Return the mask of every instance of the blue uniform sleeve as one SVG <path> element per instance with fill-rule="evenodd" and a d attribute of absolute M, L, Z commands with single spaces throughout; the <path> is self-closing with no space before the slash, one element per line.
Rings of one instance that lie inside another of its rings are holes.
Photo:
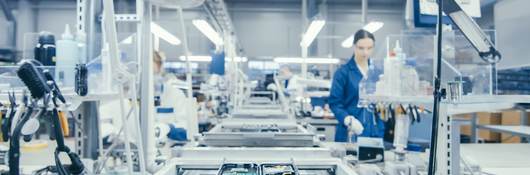
<path fill-rule="evenodd" d="M 344 89 L 346 85 L 346 75 L 344 75 L 339 69 L 335 74 L 332 83 L 329 99 L 329 105 L 331 109 L 339 123 L 344 124 L 344 120 L 347 115 L 348 117 L 348 113 L 345 106 L 343 104 L 345 96 Z"/>

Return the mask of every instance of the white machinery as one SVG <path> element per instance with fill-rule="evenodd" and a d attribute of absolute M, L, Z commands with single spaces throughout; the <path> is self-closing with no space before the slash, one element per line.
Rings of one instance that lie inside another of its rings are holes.
<path fill-rule="evenodd" d="M 172 109 L 173 112 L 170 113 L 165 116 L 160 116 L 159 114 L 155 115 L 157 122 L 167 124 L 175 124 L 186 129 L 187 133 L 187 138 L 193 138 L 195 134 L 198 134 L 197 104 L 193 99 L 186 98 L 186 97 L 183 91 L 188 88 L 182 88 L 188 86 L 181 86 L 186 83 L 176 79 L 170 79 L 164 83 L 164 90 L 160 97 L 160 108 Z"/>
<path fill-rule="evenodd" d="M 201 136 L 197 144 L 189 144 L 183 147 L 177 147 L 173 149 L 174 158 L 169 162 L 167 166 L 156 173 L 158 175 L 183 174 L 210 174 L 225 175 L 243 173 L 257 175 L 294 174 L 343 175 L 356 175 L 353 167 L 342 160 L 342 155 L 345 155 L 345 151 L 340 149 L 334 149 L 321 144 L 314 132 L 314 127 L 301 125 L 284 113 L 280 116 L 270 115 L 274 111 L 281 112 L 280 106 L 264 105 L 260 112 L 250 113 L 236 112 L 231 118 L 225 119 L 219 124 Z M 249 103 L 242 106 L 240 110 L 256 110 L 256 104 Z M 249 102 L 261 100 L 248 99 Z"/>

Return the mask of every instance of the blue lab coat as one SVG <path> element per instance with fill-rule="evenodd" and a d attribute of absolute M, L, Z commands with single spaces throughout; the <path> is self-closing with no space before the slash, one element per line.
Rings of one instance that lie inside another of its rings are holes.
<path fill-rule="evenodd" d="M 336 129 L 335 142 L 344 142 L 348 141 L 348 133 L 347 128 L 344 124 L 344 120 L 346 116 L 350 115 L 355 117 L 362 123 L 364 130 L 360 136 L 367 137 L 384 137 L 384 123 L 379 117 L 375 117 L 372 111 L 357 106 L 359 101 L 359 84 L 363 77 L 353 57 L 352 57 L 348 63 L 343 65 L 335 72 L 332 83 L 329 99 L 329 105 L 338 122 Z M 379 71 L 376 70 L 373 64 L 369 63 L 368 77 L 367 80 L 372 87 L 367 88 L 375 91 L 375 83 L 379 77 Z"/>

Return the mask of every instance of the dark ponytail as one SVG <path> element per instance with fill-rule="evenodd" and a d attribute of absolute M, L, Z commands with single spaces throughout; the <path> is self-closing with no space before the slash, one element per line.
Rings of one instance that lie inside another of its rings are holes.
<path fill-rule="evenodd" d="M 355 44 L 361 39 L 369 38 L 373 40 L 375 43 L 375 38 L 373 34 L 363 29 L 361 29 L 357 31 L 354 35 L 354 39 L 353 44 Z"/>

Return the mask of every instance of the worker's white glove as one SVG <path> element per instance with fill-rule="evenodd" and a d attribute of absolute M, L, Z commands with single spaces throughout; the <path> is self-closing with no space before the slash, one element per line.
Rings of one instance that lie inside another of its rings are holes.
<path fill-rule="evenodd" d="M 344 125 L 346 125 L 349 131 L 351 131 L 356 135 L 361 135 L 364 129 L 363 125 L 354 117 L 352 116 L 346 116 L 344 120 Z"/>
<path fill-rule="evenodd" d="M 267 86 L 267 90 L 273 91 L 277 91 L 277 87 L 276 84 L 272 83 L 271 83 Z"/>

